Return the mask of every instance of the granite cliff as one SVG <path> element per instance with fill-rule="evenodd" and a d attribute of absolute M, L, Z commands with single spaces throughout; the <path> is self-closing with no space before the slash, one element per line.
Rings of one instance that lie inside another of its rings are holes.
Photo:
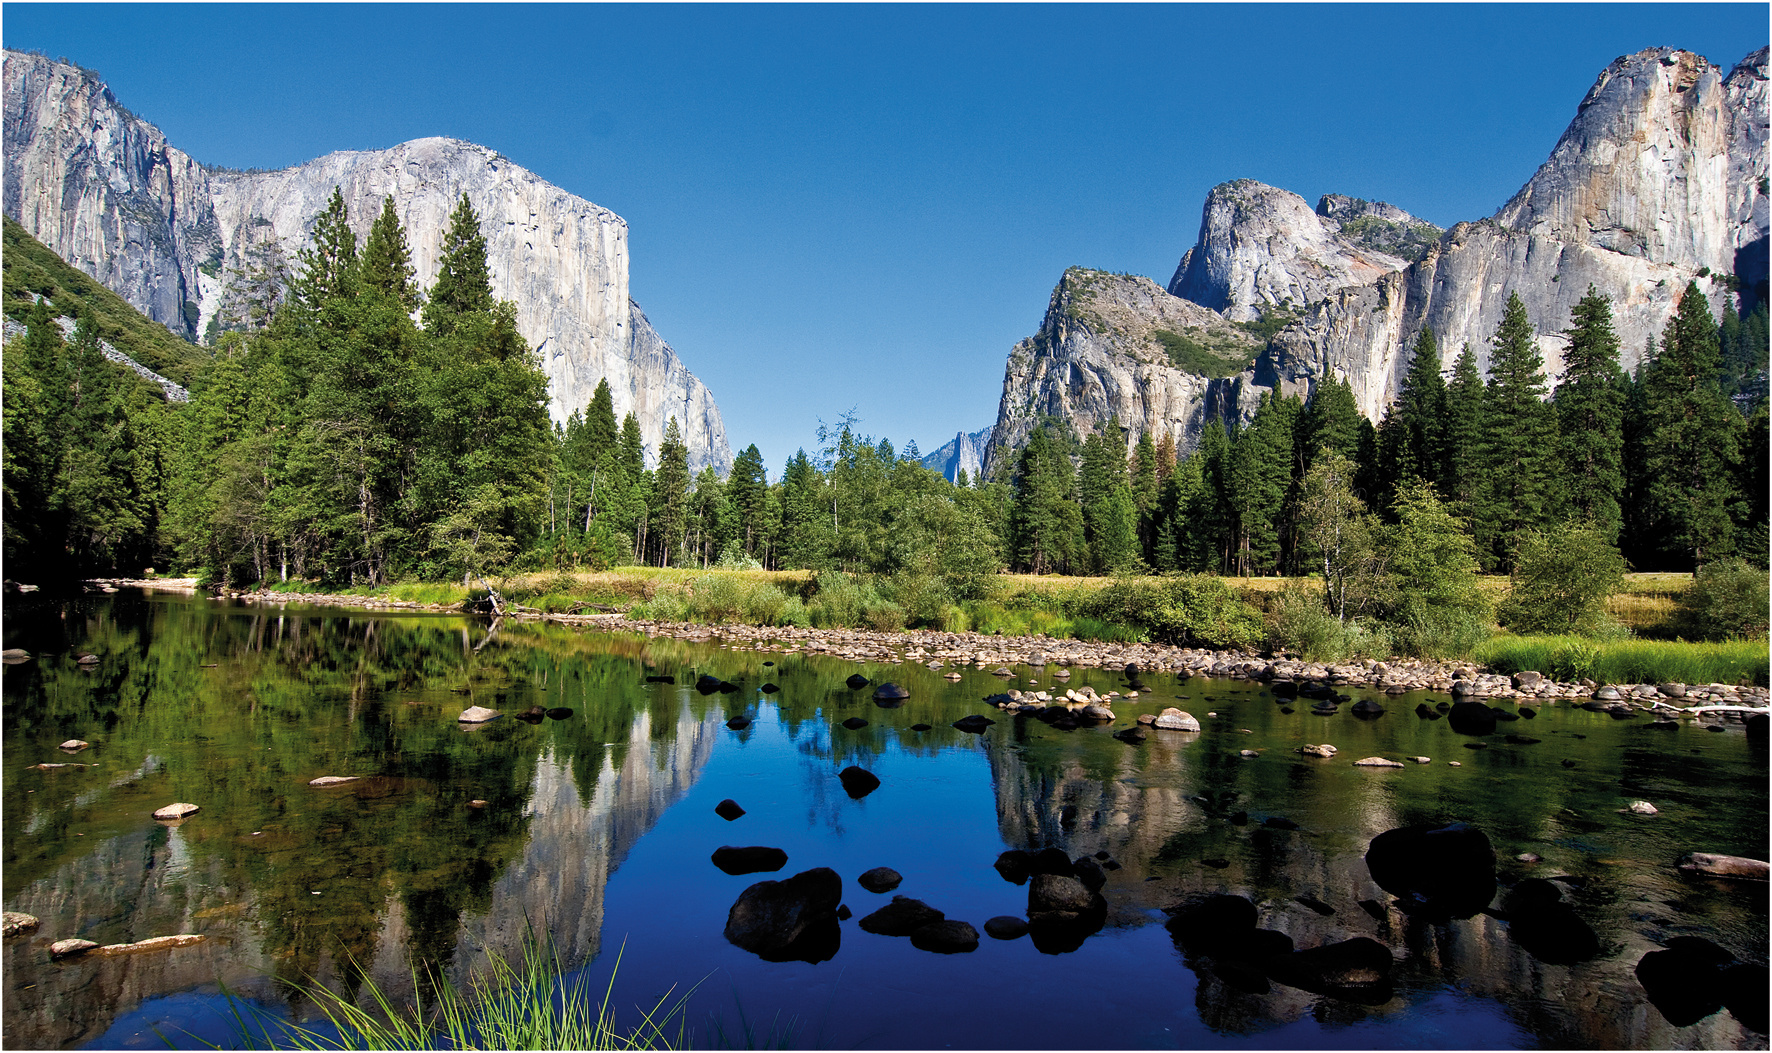
<path fill-rule="evenodd" d="M 337 185 L 361 238 L 389 194 L 407 231 L 419 282 L 432 281 L 449 210 L 465 192 L 483 221 L 494 294 L 517 303 L 519 329 L 537 350 L 549 380 L 550 414 L 559 422 L 588 403 L 599 379 L 609 379 L 617 416 L 633 411 L 653 455 L 670 416 L 678 417 L 694 471 L 710 464 L 724 471 L 732 459 L 719 411 L 710 392 L 652 327 L 629 295 L 628 225 L 616 214 L 554 186 L 489 149 L 458 140 L 428 137 L 383 150 L 338 152 L 279 172 L 240 172 L 200 165 L 120 104 L 95 73 L 42 57 L 8 50 L 5 55 L 4 210 L 64 259 L 100 280 L 151 318 L 192 339 L 202 333 L 219 306 L 229 271 L 243 267 L 248 248 L 274 241 L 289 260 L 307 243 L 313 219 Z"/>
<path fill-rule="evenodd" d="M 1633 368 L 1671 316 L 1685 284 L 1695 279 L 1719 312 L 1736 304 L 1735 294 L 1764 297 L 1767 277 L 1767 49 L 1749 55 L 1729 74 L 1692 52 L 1659 47 L 1619 58 L 1600 74 L 1546 163 L 1493 216 L 1440 231 L 1392 205 L 1327 194 L 1312 211 L 1299 196 L 1246 179 L 1224 184 L 1207 195 L 1197 244 L 1184 254 L 1164 297 L 1119 281 L 1114 296 L 1123 332 L 1170 330 L 1179 300 L 1224 324 L 1235 323 L 1255 346 L 1247 366 L 1226 375 L 1174 355 L 1165 363 L 1143 341 L 1066 318 L 1076 299 L 1061 281 L 1039 333 L 1010 351 L 989 471 L 999 471 L 1038 415 L 1054 415 L 1085 436 L 1117 414 L 1134 442 L 1140 431 L 1174 434 L 1183 449 L 1192 448 L 1206 419 L 1246 415 L 1266 389 L 1307 396 L 1322 377 L 1347 379 L 1363 412 L 1376 421 L 1394 397 L 1420 330 L 1432 327 L 1448 365 L 1467 341 L 1486 369 L 1490 343 L 1509 293 L 1519 293 L 1537 330 L 1551 381 L 1557 380 L 1571 309 L 1591 284 L 1611 299 L 1625 367 Z"/>
<path fill-rule="evenodd" d="M 969 480 L 976 479 L 982 469 L 993 431 L 992 425 L 971 433 L 961 432 L 937 450 L 921 458 L 920 463 L 925 467 L 942 474 L 951 482 L 956 481 L 960 472 L 965 472 Z"/>

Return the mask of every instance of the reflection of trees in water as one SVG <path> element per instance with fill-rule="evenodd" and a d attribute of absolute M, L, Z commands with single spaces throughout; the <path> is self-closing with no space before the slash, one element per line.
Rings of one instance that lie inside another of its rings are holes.
<path fill-rule="evenodd" d="M 679 690 L 647 688 L 635 662 L 644 651 L 620 641 L 612 656 L 571 635 L 507 633 L 476 653 L 482 633 L 463 619 L 362 617 L 202 606 L 202 601 L 147 603 L 133 598 L 76 609 L 64 630 L 67 645 L 102 655 L 98 669 L 82 670 L 56 655 L 7 671 L 4 717 L 9 770 L 53 754 L 54 744 L 71 735 L 95 740 L 100 770 L 5 779 L 7 905 L 38 914 L 55 934 L 116 942 L 196 930 L 233 947 L 227 966 L 189 983 L 225 978 L 238 991 L 273 995 L 263 974 L 296 981 L 319 977 L 355 994 L 366 970 L 394 991 L 410 987 L 411 969 L 445 971 L 458 983 L 484 954 L 517 951 L 526 919 L 565 922 L 578 955 L 593 955 L 607 873 L 694 779 L 710 753 L 718 705 Z M 44 969 L 8 951 L 8 964 L 38 973 L 37 1008 L 15 1016 L 38 1021 L 48 1046 L 105 1024 L 58 1017 L 47 1009 L 101 971 L 122 976 L 113 1009 L 172 988 L 132 985 L 148 971 L 122 972 L 95 959 Z M 473 701 L 510 711 L 566 706 L 573 717 L 532 726 L 509 718 L 466 731 L 452 718 Z M 502 879 L 510 873 L 558 873 L 564 859 L 583 870 L 563 904 Z M 204 810 L 176 831 L 144 823 L 145 813 L 169 800 L 193 800 Z M 364 781 L 321 791 L 305 784 L 323 773 L 366 776 Z M 184 844 L 188 861 L 169 867 L 168 840 Z"/>
<path fill-rule="evenodd" d="M 1569 876 L 1565 898 L 1603 935 L 1600 956 L 1574 965 L 1546 965 L 1522 948 L 1501 920 L 1483 915 L 1433 926 L 1388 907 L 1392 899 L 1372 882 L 1362 857 L 1371 838 L 1384 830 L 1417 822 L 1473 820 L 1491 835 L 1505 883 L 1528 874 L 1510 859 L 1517 845 L 1571 840 L 1561 808 L 1610 817 L 1619 804 L 1619 781 L 1635 779 L 1673 801 L 1715 778 L 1723 784 L 1754 786 L 1730 764 L 1708 757 L 1698 771 L 1675 754 L 1621 750 L 1606 742 L 1584 757 L 1583 779 L 1547 772 L 1560 752 L 1535 769 L 1510 756 L 1491 769 L 1410 768 L 1408 783 L 1352 768 L 1353 755 L 1322 764 L 1293 759 L 1268 735 L 1254 739 L 1154 731 L 1142 746 L 1125 745 L 1100 728 L 1061 733 L 1031 720 L 1010 718 L 985 736 L 1004 845 L 1031 850 L 1056 845 L 1072 858 L 1105 850 L 1124 867 L 1108 879 L 1109 926 L 1149 925 L 1154 914 L 1195 897 L 1223 892 L 1248 896 L 1260 910 L 1260 926 L 1284 932 L 1302 949 L 1367 935 L 1387 944 L 1397 962 L 1397 998 L 1376 1007 L 1310 994 L 1202 955 L 1175 952 L 1193 975 L 1200 1020 L 1221 1033 L 1253 1034 L 1299 1018 L 1339 1025 L 1404 1011 L 1443 991 L 1493 1002 L 1494 1036 L 1472 1036 L 1471 1044 L 1520 1041 L 1505 1028 L 1516 1025 L 1545 1045 L 1611 1048 L 1765 1048 L 1724 1011 L 1688 1028 L 1676 1028 L 1645 1006 L 1631 970 L 1654 936 L 1725 929 L 1745 935 L 1740 953 L 1764 957 L 1765 902 L 1698 884 L 1680 891 L 1667 863 L 1693 829 L 1656 828 L 1646 849 L 1634 831 L 1606 825 L 1569 856 L 1569 866 L 1539 872 Z M 1301 895 L 1333 904 L 1335 914 L 1325 917 L 1296 902 Z M 1236 755 L 1251 740 L 1271 748 L 1253 762 Z M 1296 832 L 1261 826 L 1268 814 L 1295 820 Z M 1261 710 L 1244 708 L 1237 722 L 1260 728 Z M 1364 899 L 1386 907 L 1376 920 L 1357 906 Z M 1763 803 L 1748 822 L 1764 830 Z M 1215 686 L 1223 709 L 1233 688 Z M 1249 815 L 1245 826 L 1230 821 L 1239 810 Z M 1208 858 L 1228 864 L 1222 869 L 1201 865 Z"/>

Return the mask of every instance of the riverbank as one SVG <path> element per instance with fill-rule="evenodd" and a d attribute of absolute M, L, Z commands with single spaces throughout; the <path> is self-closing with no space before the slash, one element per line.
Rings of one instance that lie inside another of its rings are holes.
<path fill-rule="evenodd" d="M 1443 691 L 1456 698 L 1510 699 L 1539 703 L 1590 702 L 1627 711 L 1727 714 L 1718 705 L 1765 711 L 1770 693 L 1766 687 L 1720 684 L 1558 682 L 1531 670 L 1505 673 L 1467 662 L 1365 659 L 1333 664 L 1159 644 L 1102 642 L 1046 637 L 915 630 L 886 631 L 657 621 L 628 618 L 620 613 L 571 614 L 518 610 L 507 617 L 720 645 L 731 649 L 776 654 L 815 654 L 869 664 L 918 664 L 937 669 L 1002 669 L 1012 678 L 1032 686 L 1045 679 L 1061 688 L 1070 668 L 1137 668 L 1139 672 L 1363 688 L 1398 695 L 1413 691 Z M 255 603 L 296 603 L 378 610 L 460 613 L 460 604 L 427 603 L 351 595 L 272 592 L 228 592 L 228 596 Z"/>

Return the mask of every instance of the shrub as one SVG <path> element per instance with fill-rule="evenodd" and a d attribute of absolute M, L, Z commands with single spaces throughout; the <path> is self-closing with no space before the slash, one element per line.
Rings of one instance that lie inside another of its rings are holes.
<path fill-rule="evenodd" d="M 1158 581 L 1120 580 L 1077 601 L 1078 614 L 1145 630 L 1153 640 L 1189 646 L 1253 649 L 1262 638 L 1262 622 L 1259 612 L 1238 597 L 1221 579 L 1200 573 L 1166 578 Z"/>
<path fill-rule="evenodd" d="M 812 626 L 811 614 L 803 601 L 797 596 L 785 596 L 783 604 L 772 624 L 779 626 L 791 626 L 805 628 Z"/>
<path fill-rule="evenodd" d="M 1607 599 L 1623 587 L 1626 565 L 1621 555 L 1599 530 L 1588 524 L 1566 524 L 1548 529 L 1527 531 L 1515 554 L 1514 581 L 1498 612 L 1503 625 L 1518 633 L 1573 633 L 1579 635 L 1603 635 L 1613 623 L 1606 610 Z"/>
<path fill-rule="evenodd" d="M 867 608 L 862 618 L 868 628 L 882 632 L 903 630 L 906 623 L 906 612 L 901 606 L 890 601 L 880 600 Z"/>
<path fill-rule="evenodd" d="M 1270 599 L 1266 624 L 1266 637 L 1269 648 L 1296 653 L 1311 661 L 1327 662 L 1341 660 L 1347 656 L 1345 633 L 1341 622 L 1327 610 L 1320 595 L 1308 586 L 1298 583 L 1291 583 Z"/>
<path fill-rule="evenodd" d="M 1392 627 L 1397 650 L 1413 656 L 1436 660 L 1464 658 L 1491 635 L 1491 627 L 1487 619 L 1468 609 L 1454 608 L 1429 608 L 1411 612 L 1403 622 Z"/>
<path fill-rule="evenodd" d="M 903 612 L 911 625 L 940 627 L 944 610 L 952 605 L 953 597 L 943 578 L 937 575 L 906 570 L 894 575 L 886 581 L 886 590 Z"/>
<path fill-rule="evenodd" d="M 1767 570 L 1752 568 L 1738 558 L 1710 563 L 1695 574 L 1692 586 L 1681 596 L 1674 620 L 1682 636 L 1698 640 L 1761 639 L 1768 634 L 1769 577 Z"/>

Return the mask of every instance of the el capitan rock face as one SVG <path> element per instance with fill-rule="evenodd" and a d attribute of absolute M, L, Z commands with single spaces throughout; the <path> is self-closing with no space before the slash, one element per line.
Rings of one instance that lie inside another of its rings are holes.
<path fill-rule="evenodd" d="M 1376 421 L 1395 397 L 1419 332 L 1433 328 L 1447 367 L 1468 341 L 1483 369 L 1509 293 L 1518 292 L 1539 335 L 1549 380 L 1557 382 L 1573 306 L 1591 286 L 1610 297 L 1624 368 L 1633 368 L 1673 314 L 1686 283 L 1696 279 L 1718 312 L 1732 303 L 1729 274 L 1762 296 L 1767 276 L 1767 49 L 1757 50 L 1728 74 L 1691 52 L 1659 47 L 1617 59 L 1598 77 L 1549 159 L 1495 215 L 1440 232 L 1393 205 L 1328 194 L 1313 212 L 1294 194 L 1245 179 L 1213 188 L 1203 208 L 1199 242 L 1182 257 L 1165 299 L 1116 294 L 1122 317 L 1106 330 L 1063 317 L 1067 289 L 1062 281 L 1039 333 L 1010 352 L 988 472 L 1008 467 L 1038 415 L 1055 414 L 1082 437 L 1117 415 L 1135 444 L 1141 428 L 1191 450 L 1206 420 L 1249 415 L 1265 390 L 1307 396 L 1328 375 L 1348 380 L 1362 413 Z M 1144 352 L 1142 340 L 1124 335 L 1169 327 L 1178 313 L 1173 300 L 1183 300 L 1223 322 L 1247 322 L 1289 307 L 1294 319 L 1262 346 L 1246 369 L 1215 378 Z"/>
<path fill-rule="evenodd" d="M 274 239 L 290 262 L 309 240 L 311 223 L 338 186 L 360 240 L 390 193 L 406 231 L 420 285 L 433 281 L 449 212 L 464 192 L 482 219 L 494 295 L 517 303 L 519 329 L 536 349 L 549 380 L 550 415 L 558 422 L 588 404 L 599 379 L 609 379 L 616 415 L 635 412 L 650 455 L 655 455 L 669 416 L 679 419 L 693 471 L 710 464 L 724 470 L 732 459 L 719 411 L 707 387 L 689 371 L 629 297 L 627 225 L 621 216 L 552 185 L 486 147 L 447 138 L 420 139 L 383 150 L 339 152 L 272 173 L 207 168 L 168 144 L 161 133 L 123 108 L 95 74 L 39 56 L 10 51 L 5 54 L 5 210 L 48 247 L 104 283 L 150 317 L 191 338 L 201 334 L 219 305 L 228 270 L 244 266 L 247 248 Z"/>

